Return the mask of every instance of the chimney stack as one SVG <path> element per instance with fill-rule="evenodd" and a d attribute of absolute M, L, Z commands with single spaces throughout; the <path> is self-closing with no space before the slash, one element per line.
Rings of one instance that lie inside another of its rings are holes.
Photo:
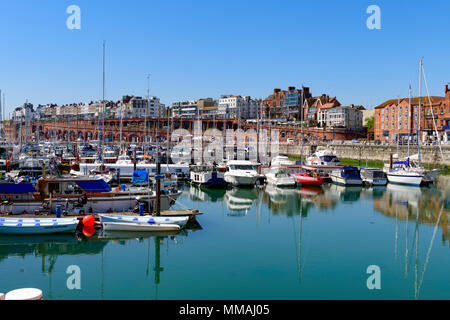
<path fill-rule="evenodd" d="M 445 95 L 447 100 L 450 100 L 450 93 L 449 86 L 448 83 L 445 87 Z"/>

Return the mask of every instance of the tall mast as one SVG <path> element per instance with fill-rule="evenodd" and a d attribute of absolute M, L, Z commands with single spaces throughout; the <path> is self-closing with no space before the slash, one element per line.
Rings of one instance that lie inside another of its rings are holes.
<path fill-rule="evenodd" d="M 148 131 L 147 126 L 149 105 L 150 95 L 150 74 L 148 74 L 147 77 L 147 101 L 145 115 L 144 114 L 145 121 L 144 125 L 145 125 L 144 135 L 144 139 L 143 143 L 144 151 L 145 153 L 146 147 L 146 142 L 148 142 Z"/>
<path fill-rule="evenodd" d="M 104 120 L 105 104 L 105 40 L 103 43 L 103 50 L 102 77 L 102 105 L 101 112 L 99 116 L 100 123 L 99 126 L 99 147 L 98 160 L 102 160 L 102 148 Z"/>
<path fill-rule="evenodd" d="M 413 113 L 411 109 L 411 84 L 409 87 L 409 94 L 408 109 L 409 113 L 408 111 L 408 159 L 409 161 L 410 153 L 410 142 L 411 124 L 411 120 L 410 115 L 413 115 Z"/>
<path fill-rule="evenodd" d="M 422 71 L 422 58 L 420 59 L 419 78 L 419 97 L 418 124 L 417 140 L 418 146 L 418 156 L 419 166 L 421 166 L 421 155 L 420 144 L 421 124 L 421 91 Z"/>
<path fill-rule="evenodd" d="M 303 107 L 304 109 L 304 88 L 302 84 L 301 106 L 300 108 L 301 110 L 301 146 L 301 152 L 300 163 L 303 163 L 303 143 L 304 139 L 303 134 L 303 128 L 304 112 Z"/>

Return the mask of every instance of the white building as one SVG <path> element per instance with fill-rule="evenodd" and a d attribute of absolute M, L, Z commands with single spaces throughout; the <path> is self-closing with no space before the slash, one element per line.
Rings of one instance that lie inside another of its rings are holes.
<path fill-rule="evenodd" d="M 327 127 L 339 127 L 351 129 L 361 129 L 363 126 L 363 115 L 362 111 L 357 108 L 353 106 L 342 106 L 338 107 L 327 109 L 326 118 L 326 123 Z"/>
<path fill-rule="evenodd" d="M 217 110 L 218 117 L 227 118 L 256 119 L 258 112 L 258 108 L 261 108 L 261 100 L 255 100 L 250 98 L 252 97 L 232 96 L 225 96 L 220 97 L 219 101 L 218 112 Z"/>
<path fill-rule="evenodd" d="M 122 101 L 122 102 L 125 107 L 124 114 L 124 118 L 143 118 L 147 117 L 150 118 L 165 117 L 165 105 L 160 103 L 160 98 L 153 96 L 148 99 L 140 97 L 134 97 L 125 96 Z"/>

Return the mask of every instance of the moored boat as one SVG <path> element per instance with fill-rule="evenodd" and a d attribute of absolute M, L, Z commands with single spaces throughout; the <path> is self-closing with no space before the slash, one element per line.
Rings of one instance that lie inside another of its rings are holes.
<path fill-rule="evenodd" d="M 169 231 L 177 231 L 181 229 L 180 225 L 174 224 L 162 224 L 140 223 L 134 223 L 112 222 L 103 222 L 102 226 L 104 230 L 109 231 L 135 231 L 146 232 Z"/>
<path fill-rule="evenodd" d="M 332 171 L 331 175 L 330 176 L 333 182 L 338 184 L 345 185 L 353 185 L 360 186 L 362 185 L 362 181 L 359 169 L 355 167 L 351 166 L 344 166 L 343 168 L 336 170 Z"/>
<path fill-rule="evenodd" d="M 52 234 L 59 233 L 74 232 L 79 223 L 77 218 L 39 218 L 34 219 L 6 218 L 0 218 L 0 234 L 34 235 L 39 234 Z"/>
<path fill-rule="evenodd" d="M 320 186 L 325 182 L 325 178 L 321 176 L 314 172 L 310 173 L 306 172 L 302 172 L 294 175 L 293 176 L 296 182 L 302 185 L 303 186 Z"/>
<path fill-rule="evenodd" d="M 273 185 L 277 187 L 294 187 L 296 183 L 293 177 L 288 174 L 286 168 L 280 167 L 272 167 L 269 173 L 266 174 L 266 177 L 267 183 Z"/>
<path fill-rule="evenodd" d="M 370 167 L 362 167 L 360 171 L 361 177 L 362 179 L 364 184 L 370 186 L 385 186 L 387 183 L 387 179 L 382 169 Z"/>
<path fill-rule="evenodd" d="M 187 223 L 190 217 L 165 217 L 143 216 L 129 216 L 119 215 L 99 214 L 100 221 L 103 225 L 104 222 L 109 222 L 132 223 L 138 223 L 161 224 L 175 224 L 183 228 Z"/>

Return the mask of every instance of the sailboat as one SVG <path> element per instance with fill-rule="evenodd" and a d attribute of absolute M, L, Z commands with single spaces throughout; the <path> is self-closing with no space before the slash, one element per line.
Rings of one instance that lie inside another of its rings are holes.
<path fill-rule="evenodd" d="M 417 134 L 418 154 L 414 156 L 410 156 L 409 141 L 410 143 L 409 134 L 408 135 L 408 155 L 407 160 L 395 162 L 393 168 L 387 174 L 388 181 L 391 183 L 403 184 L 407 185 L 420 186 L 420 185 L 433 183 L 441 170 L 435 169 L 431 171 L 427 170 L 421 165 L 420 136 L 421 129 L 420 125 L 421 113 L 421 89 L 423 69 L 423 62 L 420 58 L 419 77 L 419 96 L 418 117 Z M 409 110 L 411 110 L 411 87 L 409 90 Z M 417 164 L 411 162 L 411 160 L 418 160 Z M 408 125 L 410 126 L 410 120 Z M 409 132 L 410 134 L 410 127 L 409 128 Z"/>

